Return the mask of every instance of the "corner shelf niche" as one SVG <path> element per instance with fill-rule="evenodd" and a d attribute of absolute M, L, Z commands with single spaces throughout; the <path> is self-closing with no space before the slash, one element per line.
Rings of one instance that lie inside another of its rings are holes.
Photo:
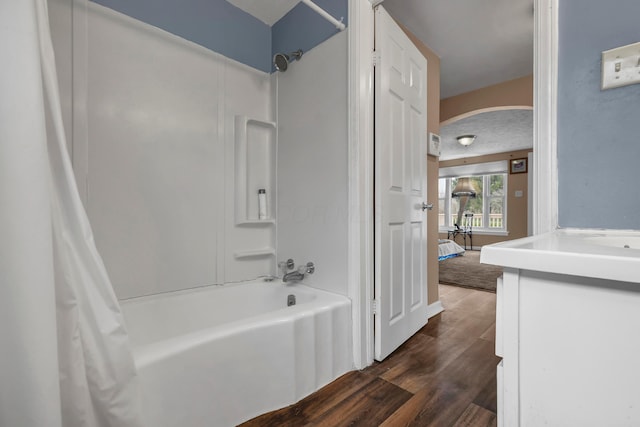
<path fill-rule="evenodd" d="M 235 118 L 235 219 L 236 225 L 251 224 L 275 224 L 274 207 L 275 201 L 274 197 L 275 191 L 275 139 L 276 123 L 269 121 L 264 121 L 237 114 Z M 267 218 L 261 220 L 258 215 L 258 189 L 265 189 L 267 197 Z"/>
<path fill-rule="evenodd" d="M 275 255 L 275 248 L 260 248 L 262 249 L 236 251 L 233 256 L 238 259 L 245 258 L 254 258 L 259 257 L 270 256 Z"/>

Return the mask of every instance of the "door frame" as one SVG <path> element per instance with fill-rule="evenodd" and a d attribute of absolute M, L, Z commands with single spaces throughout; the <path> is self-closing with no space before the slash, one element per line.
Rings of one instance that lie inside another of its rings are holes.
<path fill-rule="evenodd" d="M 558 219 L 558 177 L 557 154 L 557 93 L 558 71 L 558 6 L 559 0 L 534 0 L 534 127 L 533 150 L 534 155 L 533 172 L 533 215 L 532 222 L 534 235 L 553 231 L 559 228 Z"/>
<path fill-rule="evenodd" d="M 348 124 L 349 205 L 348 260 L 349 296 L 352 302 L 353 352 L 355 369 L 361 369 L 373 363 L 374 346 L 373 313 L 372 309 L 374 260 L 373 255 L 373 194 L 374 186 L 373 163 L 373 75 L 372 54 L 374 46 L 374 6 L 382 0 L 348 0 L 349 27 L 348 32 Z M 558 0 L 534 0 L 534 128 L 533 149 L 535 154 L 533 168 L 533 233 L 539 234 L 558 229 L 558 184 L 556 124 L 557 118 L 558 9 Z"/>
<path fill-rule="evenodd" d="M 374 38 L 374 19 L 373 0 L 349 0 L 348 5 L 349 26 L 348 31 L 348 137 L 349 190 L 348 195 L 349 216 L 348 227 L 348 290 L 352 305 L 353 340 L 352 347 L 355 369 L 361 369 L 371 364 L 374 358 L 373 286 L 374 270 L 374 228 L 373 205 L 374 183 L 374 110 L 374 81 L 373 62 Z"/>

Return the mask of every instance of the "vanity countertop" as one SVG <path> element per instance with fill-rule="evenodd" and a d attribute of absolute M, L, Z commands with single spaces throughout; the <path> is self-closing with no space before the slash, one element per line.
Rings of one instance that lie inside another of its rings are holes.
<path fill-rule="evenodd" d="M 561 229 L 549 233 L 483 246 L 480 262 L 518 269 L 538 271 L 636 283 L 640 283 L 640 231 L 629 231 L 585 229 Z"/>

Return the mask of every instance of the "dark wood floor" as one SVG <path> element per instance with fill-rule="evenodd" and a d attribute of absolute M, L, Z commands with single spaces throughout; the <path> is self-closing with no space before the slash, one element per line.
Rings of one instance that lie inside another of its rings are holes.
<path fill-rule="evenodd" d="M 495 294 L 487 292 L 450 286 L 440 285 L 440 298 L 445 308 L 444 312 L 430 319 L 429 323 L 383 362 L 374 364 L 361 371 L 350 372 L 294 405 L 260 416 L 242 424 L 243 427 L 264 426 L 429 426 L 496 426 L 496 366 L 500 359 L 494 355 L 495 325 Z"/>

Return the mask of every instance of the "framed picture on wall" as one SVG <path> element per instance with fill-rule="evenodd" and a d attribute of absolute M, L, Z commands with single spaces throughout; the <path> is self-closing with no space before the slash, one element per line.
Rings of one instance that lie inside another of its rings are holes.
<path fill-rule="evenodd" d="M 527 171 L 527 158 L 522 158 L 520 159 L 514 159 L 510 161 L 510 173 L 513 174 L 522 173 L 526 173 Z"/>

